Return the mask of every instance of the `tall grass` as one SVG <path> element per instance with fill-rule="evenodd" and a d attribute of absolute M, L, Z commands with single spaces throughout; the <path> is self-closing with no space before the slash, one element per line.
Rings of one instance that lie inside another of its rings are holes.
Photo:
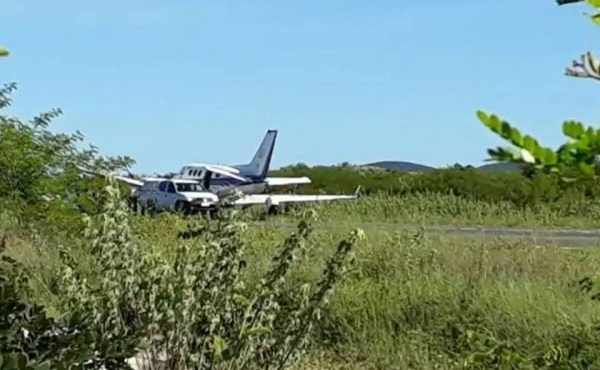
<path fill-rule="evenodd" d="M 600 318 L 600 306 L 589 299 L 577 286 L 583 277 L 595 274 L 600 263 L 600 251 L 592 248 L 566 249 L 555 247 L 535 247 L 520 241 L 443 239 L 416 229 L 397 233 L 370 232 L 364 245 L 357 250 L 356 263 L 350 278 L 339 288 L 330 308 L 323 313 L 323 323 L 309 359 L 299 368 L 392 369 L 416 369 L 482 367 L 499 362 L 519 364 L 516 368 L 560 368 L 568 362 L 576 368 L 588 368 L 589 363 L 600 367 L 600 333 L 595 330 Z M 292 285 L 315 280 L 324 256 L 331 252 L 329 245 L 349 230 L 352 223 L 342 219 L 340 229 L 316 231 L 313 237 L 316 248 L 307 252 L 311 264 L 306 264 L 292 275 Z M 249 275 L 258 276 L 267 268 L 273 245 L 286 231 L 265 223 L 249 230 L 252 247 L 248 251 Z M 158 221 L 166 228 L 159 235 L 166 249 L 175 231 L 164 231 L 179 222 L 168 215 Z"/>
<path fill-rule="evenodd" d="M 357 251 L 354 267 L 332 298 L 330 306 L 324 310 L 307 358 L 295 367 L 299 369 L 420 369 L 498 368 L 502 365 L 515 368 L 597 368 L 600 364 L 600 304 L 594 302 L 579 289 L 578 283 L 583 277 L 595 274 L 600 266 L 600 251 L 592 248 L 584 249 L 538 248 L 519 241 L 443 239 L 415 229 L 400 232 L 370 231 Z M 306 241 L 313 246 L 305 251 L 304 263 L 290 273 L 284 289 L 293 290 L 305 283 L 313 283 L 318 280 L 327 256 L 333 252 L 337 240 L 342 239 L 352 227 L 371 222 L 412 221 L 462 223 L 466 220 L 504 224 L 517 223 L 527 219 L 535 225 L 535 217 L 546 212 L 549 216 L 545 225 L 574 226 L 584 222 L 582 209 L 594 209 L 597 205 L 577 205 L 571 219 L 566 216 L 572 212 L 554 205 L 544 206 L 537 210 L 520 210 L 510 206 L 470 201 L 450 196 L 388 198 L 380 196 L 317 207 L 321 223 L 338 223 L 338 228 L 316 230 Z M 49 278 L 58 262 L 52 247 L 56 241 L 76 247 L 82 241 L 57 235 L 21 233 L 9 217 L 0 217 L 1 227 L 11 231 L 10 253 L 29 266 L 46 266 L 38 270 L 37 291 L 42 300 L 50 297 L 55 302 L 62 299 Z M 181 233 L 186 231 L 186 222 L 177 216 L 164 214 L 154 217 L 137 216 L 131 219 L 132 242 L 168 260 L 176 260 Z M 247 265 L 242 278 L 253 285 L 270 269 L 272 256 L 289 231 L 267 222 L 256 224 L 247 231 L 245 260 Z"/>
<path fill-rule="evenodd" d="M 432 225 L 447 224 L 453 225 L 462 224 L 469 225 L 571 227 L 600 227 L 600 200 L 585 199 L 566 201 L 561 201 L 528 206 L 518 206 L 511 202 L 505 201 L 494 202 L 478 200 L 460 196 L 431 193 L 433 194 L 414 194 L 402 196 L 394 196 L 381 194 L 361 197 L 357 200 L 333 202 L 329 204 L 319 204 L 314 206 L 325 220 L 333 222 L 341 221 L 359 224 L 369 222 L 394 223 L 407 223 Z"/>
<path fill-rule="evenodd" d="M 565 251 L 559 249 L 504 245 L 492 247 L 475 243 L 466 245 L 436 244 L 420 241 L 413 243 L 391 241 L 376 245 L 359 257 L 355 278 L 339 291 L 329 316 L 330 328 L 338 328 L 337 344 L 385 368 L 400 367 L 428 368 L 433 363 L 451 367 L 459 364 L 471 354 L 478 351 L 476 345 L 465 342 L 470 331 L 500 343 L 509 343 L 533 361 L 555 348 L 568 348 L 581 345 L 580 352 L 571 356 L 591 356 L 588 360 L 598 365 L 598 352 L 595 347 L 600 339 L 593 329 L 598 322 L 600 311 L 595 304 L 578 292 L 576 283 L 581 277 L 594 272 L 599 264 L 597 251 Z M 327 338 L 332 331 L 327 330 L 322 334 Z M 486 350 L 492 350 L 496 344 L 490 344 Z"/>
<path fill-rule="evenodd" d="M 320 331 L 319 354 L 338 353 L 338 358 L 325 357 L 317 360 L 353 368 L 402 369 L 461 368 L 472 355 L 483 368 L 505 352 L 521 358 L 520 366 L 559 368 L 568 362 L 577 368 L 586 368 L 588 362 L 600 367 L 600 333 L 595 329 L 600 320 L 600 306 L 589 299 L 578 289 L 578 282 L 582 277 L 594 274 L 600 264 L 600 251 L 593 249 L 565 249 L 550 247 L 539 248 L 518 242 L 449 241 L 428 236 L 418 229 L 395 234 L 369 233 L 367 244 L 357 252 L 357 261 L 351 279 L 341 286 L 324 318 L 325 322 Z M 297 278 L 311 280 L 317 272 L 313 266 L 305 266 Z M 325 243 L 336 236 L 329 231 L 320 231 L 317 237 Z M 254 257 L 259 259 L 265 253 L 257 242 L 259 250 Z M 270 232 L 266 230 L 256 230 L 257 236 Z M 316 366 L 308 362 L 307 369 Z M 326 249 L 315 253 L 325 253 Z"/>

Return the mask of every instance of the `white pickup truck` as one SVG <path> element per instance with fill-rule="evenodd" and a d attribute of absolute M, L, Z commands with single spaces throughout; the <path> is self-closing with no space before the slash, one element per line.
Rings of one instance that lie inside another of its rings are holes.
<path fill-rule="evenodd" d="M 182 212 L 187 214 L 196 211 L 211 211 L 215 209 L 218 202 L 218 198 L 216 194 L 206 191 L 198 181 L 177 179 L 163 180 L 145 181 L 143 185 L 133 193 L 133 200 L 144 214 L 147 210 L 158 211 L 175 211 Z"/>

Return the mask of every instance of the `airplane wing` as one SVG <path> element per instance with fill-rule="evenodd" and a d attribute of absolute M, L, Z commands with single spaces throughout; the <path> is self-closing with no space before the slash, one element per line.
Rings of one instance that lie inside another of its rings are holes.
<path fill-rule="evenodd" d="M 268 177 L 264 179 L 268 186 L 279 186 L 294 185 L 307 184 L 311 183 L 311 179 L 307 177 Z"/>
<path fill-rule="evenodd" d="M 135 187 L 139 187 L 143 186 L 144 182 L 142 181 L 127 177 L 116 175 L 115 174 L 114 178 L 118 180 L 126 183 L 131 186 Z"/>
<path fill-rule="evenodd" d="M 120 181 L 122 181 L 133 187 L 141 187 L 144 183 L 143 181 L 134 179 L 129 177 L 117 175 L 113 175 L 114 178 Z M 78 165 L 79 170 L 89 175 L 96 176 L 106 177 L 108 174 L 92 170 L 79 166 Z"/>
<path fill-rule="evenodd" d="M 268 206 L 289 203 L 300 203 L 315 202 L 339 200 L 344 200 L 357 199 L 359 195 L 360 187 L 358 187 L 353 195 L 316 195 L 272 194 L 254 194 L 244 195 L 231 203 L 235 205 L 243 205 L 264 204 Z"/>

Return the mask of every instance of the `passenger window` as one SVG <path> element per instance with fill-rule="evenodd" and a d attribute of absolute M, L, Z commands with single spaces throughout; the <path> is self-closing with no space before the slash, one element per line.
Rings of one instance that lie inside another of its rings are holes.
<path fill-rule="evenodd" d="M 159 185 L 159 191 L 164 192 L 166 191 L 167 183 L 168 182 L 161 182 Z"/>
<path fill-rule="evenodd" d="M 174 184 L 171 182 L 169 182 L 168 185 L 168 192 L 171 193 L 176 193 L 176 190 Z"/>

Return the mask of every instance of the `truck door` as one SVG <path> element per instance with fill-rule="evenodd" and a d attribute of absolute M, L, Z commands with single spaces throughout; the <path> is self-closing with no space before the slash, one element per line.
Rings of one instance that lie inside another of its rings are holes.
<path fill-rule="evenodd" d="M 167 184 L 167 188 L 165 193 L 164 194 L 165 199 L 164 202 L 165 206 L 164 209 L 174 210 L 176 201 L 177 201 L 177 194 L 175 184 L 171 181 L 170 180 Z"/>
<path fill-rule="evenodd" d="M 167 185 L 167 181 L 163 181 L 159 183 L 158 187 L 158 191 L 155 192 L 154 201 L 156 205 L 156 206 L 159 210 L 163 210 L 167 208 L 166 197 Z"/>

